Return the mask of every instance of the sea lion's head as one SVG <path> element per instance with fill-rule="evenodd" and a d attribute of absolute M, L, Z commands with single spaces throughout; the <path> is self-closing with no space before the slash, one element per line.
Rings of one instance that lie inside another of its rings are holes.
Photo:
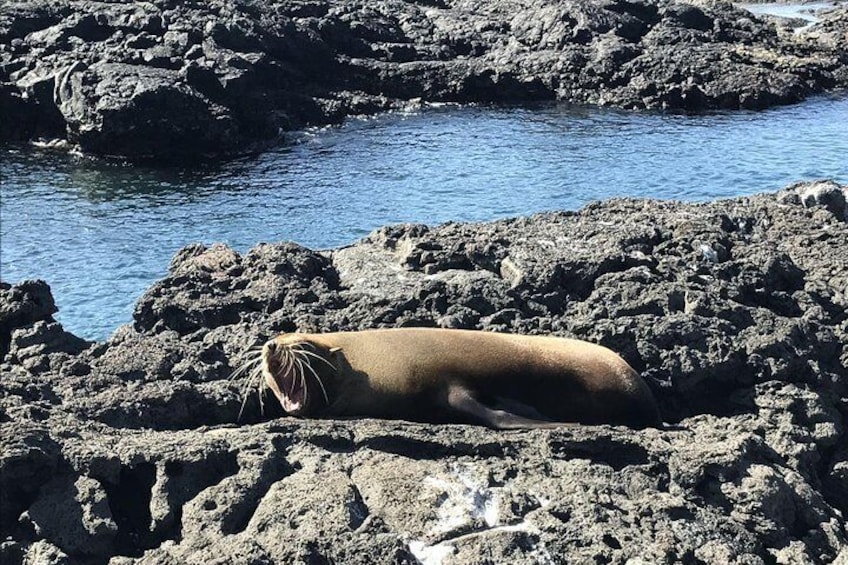
<path fill-rule="evenodd" d="M 295 415 L 311 415 L 330 404 L 327 386 L 333 379 L 337 371 L 332 361 L 333 351 L 316 343 L 303 334 L 292 333 L 279 335 L 263 344 L 261 355 L 261 366 L 266 386 L 272 391 L 288 414 Z"/>

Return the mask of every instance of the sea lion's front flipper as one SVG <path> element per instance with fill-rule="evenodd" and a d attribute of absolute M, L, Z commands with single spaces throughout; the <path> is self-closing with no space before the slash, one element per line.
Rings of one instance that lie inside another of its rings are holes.
<path fill-rule="evenodd" d="M 450 384 L 446 396 L 446 401 L 449 408 L 458 412 L 465 416 L 479 421 L 490 427 L 497 429 L 557 428 L 566 424 L 534 419 L 521 416 L 505 410 L 493 409 L 478 401 L 468 389 L 461 385 Z"/>
<path fill-rule="evenodd" d="M 543 422 L 551 422 L 551 420 L 537 410 L 537 409 L 530 405 L 514 399 L 500 396 L 496 396 L 492 398 L 491 408 L 504 411 L 533 420 L 537 420 Z"/>

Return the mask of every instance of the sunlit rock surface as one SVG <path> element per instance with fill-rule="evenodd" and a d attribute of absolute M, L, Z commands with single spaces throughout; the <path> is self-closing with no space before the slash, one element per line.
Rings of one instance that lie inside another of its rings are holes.
<path fill-rule="evenodd" d="M 845 426 L 848 407 L 848 229 L 845 212 L 846 186 L 822 182 L 794 186 L 776 193 L 700 204 L 623 199 L 595 203 L 578 212 L 551 213 L 481 224 L 406 225 L 381 228 L 351 247 L 319 253 L 290 243 L 261 245 L 242 256 L 224 246 L 188 247 L 176 254 L 167 277 L 153 285 L 137 302 L 133 326 L 120 327 L 107 342 L 90 344 L 67 333 L 52 318 L 55 308 L 46 285 L 34 282 L 0 286 L 0 334 L 5 354 L 0 370 L 0 474 L 3 563 L 181 563 L 185 562 L 492 563 L 828 563 L 848 559 L 848 456 Z M 248 358 L 247 350 L 280 331 L 325 331 L 413 325 L 566 335 L 599 342 L 618 351 L 650 382 L 669 425 L 663 430 L 578 426 L 542 431 L 499 432 L 472 426 L 441 426 L 372 420 L 327 421 L 287 419 L 269 395 L 263 414 L 253 388 L 242 410 L 242 383 L 227 377 Z"/>
<path fill-rule="evenodd" d="M 380 0 L 363 3 L 355 0 L 217 0 L 206 2 L 9 1 L 0 15 L 0 140 L 67 139 L 87 153 L 133 159 L 173 160 L 243 152 L 305 125 L 337 122 L 348 116 L 437 102 L 475 103 L 550 100 L 638 109 L 701 110 L 723 108 L 760 108 L 799 101 L 810 95 L 848 86 L 848 4 L 819 14 L 820 22 L 796 33 L 726 2 L 661 0 Z"/>

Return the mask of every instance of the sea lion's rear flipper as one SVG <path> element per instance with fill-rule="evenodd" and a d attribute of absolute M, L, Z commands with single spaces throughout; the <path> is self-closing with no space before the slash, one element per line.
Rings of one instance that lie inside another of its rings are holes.
<path fill-rule="evenodd" d="M 479 421 L 488 426 L 497 429 L 555 428 L 566 424 L 534 419 L 520 416 L 506 410 L 493 409 L 478 401 L 468 389 L 461 385 L 450 384 L 446 396 L 446 401 L 449 408 L 460 413 L 464 417 Z"/>

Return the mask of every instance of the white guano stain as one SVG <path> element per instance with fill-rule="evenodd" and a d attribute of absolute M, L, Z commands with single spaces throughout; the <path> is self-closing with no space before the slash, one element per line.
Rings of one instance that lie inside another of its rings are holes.
<path fill-rule="evenodd" d="M 510 525 L 500 525 L 500 503 L 498 493 L 475 478 L 469 469 L 454 467 L 448 477 L 427 477 L 422 484 L 429 492 L 422 493 L 422 497 L 431 496 L 434 490 L 439 494 L 437 520 L 425 537 L 438 539 L 467 525 L 477 524 L 481 521 L 485 524 L 486 528 L 445 539 L 436 543 L 429 543 L 423 540 L 414 540 L 409 542 L 408 546 L 414 557 L 424 565 L 440 565 L 456 552 L 456 543 L 499 532 L 521 532 L 534 533 L 538 531 L 527 521 Z M 532 553 L 539 563 L 554 563 L 544 544 L 539 544 Z"/>

